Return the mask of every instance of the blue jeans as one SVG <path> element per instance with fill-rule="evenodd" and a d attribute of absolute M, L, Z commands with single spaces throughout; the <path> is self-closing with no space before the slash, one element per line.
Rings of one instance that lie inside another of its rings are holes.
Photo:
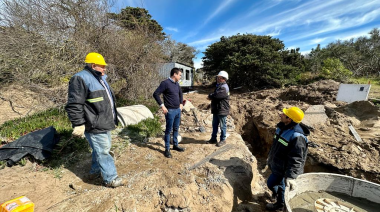
<path fill-rule="evenodd" d="M 277 203 L 284 203 L 285 184 L 285 180 L 284 176 L 277 175 L 272 173 L 269 177 L 267 181 L 267 185 L 269 189 L 273 192 L 274 196 L 277 196 Z"/>
<path fill-rule="evenodd" d="M 217 135 L 219 124 L 220 124 L 221 133 L 220 137 L 220 141 L 222 141 L 226 139 L 226 120 L 227 116 L 225 115 L 221 115 L 213 114 L 212 126 L 213 130 L 212 133 L 211 140 L 215 140 L 217 139 Z"/>
<path fill-rule="evenodd" d="M 109 183 L 117 177 L 117 173 L 113 158 L 109 153 L 111 146 L 111 136 L 110 131 L 103 133 L 89 133 L 85 132 L 85 136 L 87 139 L 92 149 L 92 163 L 91 167 L 90 174 L 98 173 L 100 172 L 102 176 L 105 183 Z"/>
<path fill-rule="evenodd" d="M 180 124 L 181 112 L 180 108 L 177 109 L 168 109 L 168 113 L 165 115 L 166 121 L 166 127 L 164 140 L 165 142 L 165 149 L 168 150 L 170 149 L 170 134 L 173 129 L 173 142 L 174 146 L 177 146 L 178 144 L 178 138 L 177 140 L 179 127 Z"/>

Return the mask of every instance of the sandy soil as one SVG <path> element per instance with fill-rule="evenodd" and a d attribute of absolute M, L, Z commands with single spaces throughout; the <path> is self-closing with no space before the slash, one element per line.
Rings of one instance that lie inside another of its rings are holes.
<path fill-rule="evenodd" d="M 102 187 L 100 180 L 90 180 L 86 179 L 90 164 L 90 154 L 83 155 L 81 162 L 70 167 L 65 167 L 55 172 L 54 170 L 44 171 L 37 164 L 29 162 L 25 167 L 17 166 L 0 170 L 2 178 L 1 185 L 0 201 L 15 198 L 24 194 L 36 204 L 36 211 L 168 211 L 178 209 L 182 211 L 230 211 L 235 210 L 262 211 L 262 207 L 259 203 L 260 198 L 264 195 L 265 189 L 262 183 L 263 177 L 257 170 L 255 157 L 252 156 L 239 134 L 231 132 L 226 151 L 212 157 L 210 161 L 190 170 L 190 168 L 209 155 L 216 152 L 219 148 L 204 142 L 209 138 L 209 133 L 182 133 L 183 139 L 181 146 L 186 148 L 185 153 L 172 152 L 174 158 L 168 159 L 163 156 L 163 142 L 161 138 L 153 138 L 146 142 L 136 142 L 122 148 L 117 147 L 123 140 L 115 137 L 116 165 L 120 176 L 126 185 L 115 189 Z M 58 175 L 63 177 L 59 179 L 54 177 Z"/>
<path fill-rule="evenodd" d="M 305 172 L 316 172 L 320 171 L 344 174 L 380 183 L 379 150 L 380 124 L 378 107 L 367 101 L 348 104 L 335 100 L 339 84 L 333 81 L 322 81 L 310 85 L 280 89 L 271 89 L 252 92 L 232 91 L 231 100 L 231 114 L 228 118 L 228 142 L 230 150 L 217 154 L 218 148 L 204 143 L 210 138 L 211 117 L 207 95 L 213 88 L 201 89 L 196 93 L 185 94 L 185 98 L 191 101 L 197 109 L 198 118 L 208 132 L 200 133 L 191 112 L 183 112 L 181 124 L 182 145 L 187 150 L 183 153 L 173 152 L 173 159 L 167 159 L 163 157 L 164 148 L 162 138 L 153 138 L 143 141 L 134 141 L 114 130 L 114 147 L 119 175 L 124 179 L 126 186 L 114 189 L 102 187 L 100 180 L 90 181 L 86 178 L 90 163 L 90 153 L 83 154 L 79 163 L 56 170 L 46 171 L 36 163 L 28 162 L 25 167 L 17 166 L 0 170 L 1 180 L 0 203 L 24 194 L 36 203 L 36 211 L 263 211 L 264 203 L 269 200 L 264 178 L 270 174 L 265 165 L 266 154 L 269 150 L 280 111 L 283 107 L 297 106 L 305 110 L 312 105 L 324 105 L 328 119 L 312 128 L 310 138 L 309 156 L 305 168 Z M 348 124 L 352 124 L 364 141 L 358 142 L 349 131 Z M 214 152 L 210 160 L 193 169 L 189 169 Z M 12 113 L 6 102 L 1 102 L 2 110 Z M 5 117 L 0 120 L 11 118 Z"/>
<path fill-rule="evenodd" d="M 32 90 L 19 86 L 13 86 L 9 87 L 0 89 L 0 125 L 6 121 L 30 115 L 36 112 L 40 111 L 45 110 L 54 106 L 54 99 L 49 99 L 44 96 L 39 94 L 37 90 Z"/>

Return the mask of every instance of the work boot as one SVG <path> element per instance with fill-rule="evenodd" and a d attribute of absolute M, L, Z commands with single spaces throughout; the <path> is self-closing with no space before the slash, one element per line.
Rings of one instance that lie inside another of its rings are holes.
<path fill-rule="evenodd" d="M 123 186 L 123 183 L 121 178 L 117 177 L 115 179 L 108 183 L 105 183 L 105 186 L 108 187 L 115 188 L 121 186 Z"/>
<path fill-rule="evenodd" d="M 284 203 L 273 203 L 275 204 L 271 203 L 269 203 L 266 205 L 266 209 L 269 211 L 283 211 L 284 205 Z"/>
<path fill-rule="evenodd" d="M 215 145 L 218 147 L 220 147 L 226 144 L 226 142 L 227 141 L 223 140 L 219 142 Z"/>
<path fill-rule="evenodd" d="M 185 151 L 184 148 L 182 148 L 178 146 L 173 146 L 173 150 L 175 150 L 179 152 L 184 152 Z"/>
<path fill-rule="evenodd" d="M 166 149 L 164 155 L 164 156 L 168 158 L 172 158 L 172 156 L 170 152 L 170 150 Z"/>
<path fill-rule="evenodd" d="M 272 202 L 276 201 L 277 197 L 277 193 L 272 193 L 271 198 L 270 198 Z"/>
<path fill-rule="evenodd" d="M 216 144 L 217 142 L 217 140 L 215 139 L 211 139 L 205 143 L 210 144 Z"/>

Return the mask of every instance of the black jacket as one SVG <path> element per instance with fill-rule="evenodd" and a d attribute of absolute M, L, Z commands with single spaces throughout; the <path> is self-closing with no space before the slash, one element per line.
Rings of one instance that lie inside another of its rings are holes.
<path fill-rule="evenodd" d="M 115 129 L 115 125 L 117 125 L 117 116 L 114 93 L 110 87 L 109 89 L 113 102 L 112 106 L 105 87 L 100 82 L 102 78 L 101 73 L 86 66 L 84 70 L 74 75 L 69 82 L 68 97 L 68 101 L 65 108 L 73 127 L 85 124 L 85 131 L 92 133 L 100 133 L 109 131 Z"/>
<path fill-rule="evenodd" d="M 214 92 L 208 95 L 209 99 L 211 99 L 211 112 L 212 114 L 221 115 L 228 115 L 229 113 L 230 107 L 229 103 L 230 97 L 229 88 L 227 84 L 225 83 L 221 83 L 219 84 L 218 84 Z"/>
<path fill-rule="evenodd" d="M 272 172 L 277 175 L 295 179 L 298 175 L 303 173 L 304 165 L 306 160 L 307 154 L 308 142 L 307 137 L 310 133 L 309 129 L 305 125 L 292 122 L 288 125 L 286 125 L 280 121 L 277 125 L 276 133 L 274 137 L 273 142 L 268 158 L 268 164 Z"/>

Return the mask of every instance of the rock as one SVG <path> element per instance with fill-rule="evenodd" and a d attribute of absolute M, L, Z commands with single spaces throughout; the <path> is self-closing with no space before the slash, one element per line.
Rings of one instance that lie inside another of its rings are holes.
<path fill-rule="evenodd" d="M 194 105 L 190 102 L 192 101 L 184 100 L 185 101 L 185 105 L 183 107 L 183 111 L 188 112 L 186 113 L 190 113 L 192 109 L 195 109 Z"/>

